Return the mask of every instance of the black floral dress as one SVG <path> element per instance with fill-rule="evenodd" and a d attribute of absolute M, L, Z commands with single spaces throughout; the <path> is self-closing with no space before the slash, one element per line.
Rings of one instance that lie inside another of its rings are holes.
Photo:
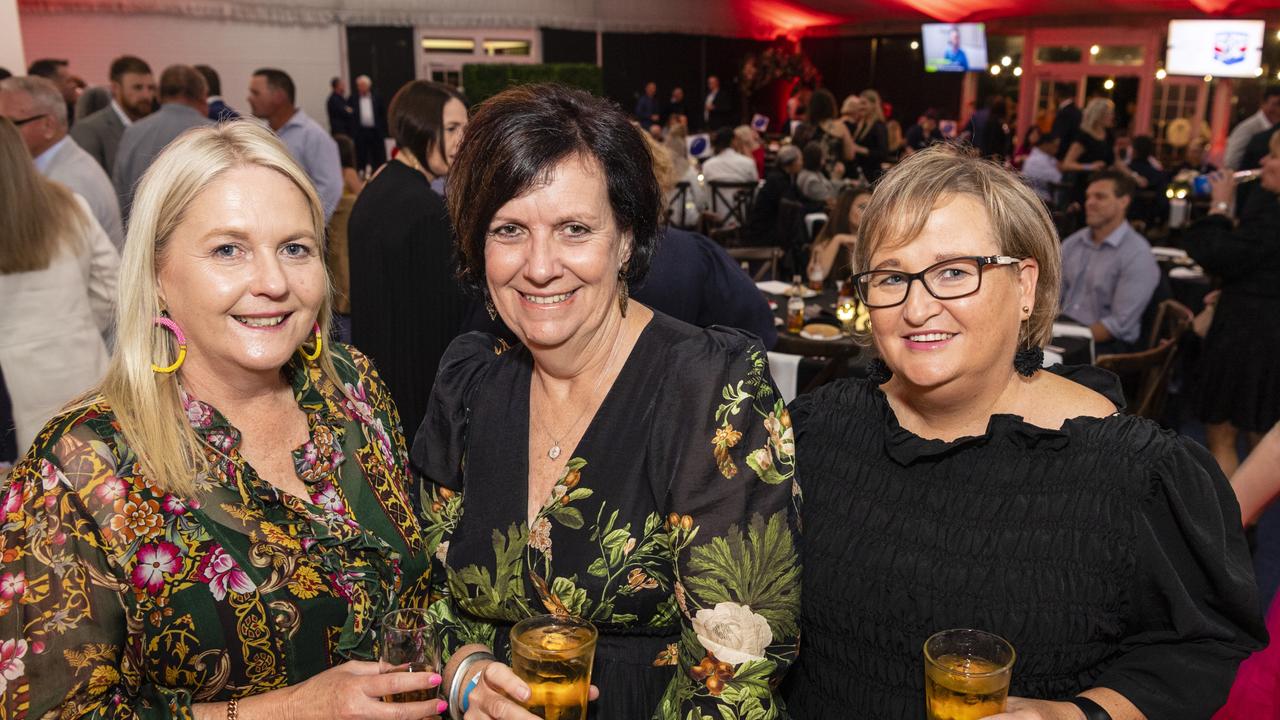
<path fill-rule="evenodd" d="M 244 697 L 295 684 L 347 659 L 374 660 L 378 618 L 398 605 L 425 606 L 429 564 L 420 523 L 409 493 L 407 453 L 389 394 L 365 357 L 342 346 L 333 353 L 341 388 L 308 363 L 286 367 L 298 403 L 309 419 L 309 440 L 292 453 L 297 474 L 307 487 L 310 502 L 276 491 L 238 453 L 240 434 L 213 406 L 183 395 L 188 420 L 207 448 L 208 469 L 195 476 L 196 493 L 186 497 L 163 491 L 146 475 L 108 405 L 100 402 L 50 420 L 0 492 L 3 519 L 0 547 L 0 720 L 53 716 L 133 718 L 192 717 L 192 703 Z"/>
<path fill-rule="evenodd" d="M 523 346 L 510 349 L 477 332 L 457 338 L 444 358 L 428 412 L 414 444 L 413 462 L 433 482 L 428 491 L 428 539 L 443 567 L 434 570 L 432 616 L 440 625 L 447 654 L 468 641 L 489 644 L 501 658 L 509 658 L 509 628 L 517 621 L 559 605 L 595 623 L 600 632 L 591 681 L 602 689 L 591 718 L 777 718 L 786 714 L 773 688 L 794 657 L 798 640 L 799 578 L 794 450 L 789 416 L 769 376 L 765 354 L 753 337 L 726 329 L 700 330 L 655 312 L 531 527 L 527 521 L 529 391 L 533 358 Z M 534 583 L 547 585 L 551 600 L 544 603 Z"/>

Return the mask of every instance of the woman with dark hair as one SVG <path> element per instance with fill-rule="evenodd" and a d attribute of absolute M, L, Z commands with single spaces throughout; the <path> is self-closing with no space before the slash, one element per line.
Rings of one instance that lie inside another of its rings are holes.
<path fill-rule="evenodd" d="M 823 144 L 818 141 L 810 141 L 802 150 L 803 168 L 796 177 L 795 188 L 801 199 L 806 205 L 815 209 L 825 209 L 827 202 L 835 193 L 835 188 L 831 180 L 822 173 L 827 156 Z"/>
<path fill-rule="evenodd" d="M 471 305 L 453 276 L 453 236 L 443 199 L 431 189 L 431 182 L 448 174 L 467 120 L 467 108 L 461 95 L 451 86 L 427 81 L 412 81 L 403 86 L 391 102 L 388 113 L 389 129 L 400 151 L 366 186 L 355 202 L 347 229 L 350 273 L 351 340 L 373 360 L 399 408 L 404 427 L 412 431 L 422 419 L 441 355 L 458 333 Z"/>
<path fill-rule="evenodd" d="M 813 128 L 813 134 L 804 141 L 806 145 L 811 142 L 820 142 L 826 154 L 822 169 L 824 175 L 833 180 L 837 180 L 849 175 L 851 167 L 847 164 L 855 158 L 855 145 L 848 126 L 839 118 L 835 98 L 829 90 L 819 89 L 812 93 L 808 107 L 808 121 Z"/>
<path fill-rule="evenodd" d="M 435 547 L 432 612 L 449 658 L 444 675 L 455 718 L 533 719 L 516 701 L 530 698 L 530 688 L 508 668 L 512 624 L 556 608 L 592 621 L 600 631 L 591 678 L 599 690 L 592 718 L 767 717 L 783 713 L 773 689 L 796 653 L 799 567 L 791 424 L 757 338 L 737 330 L 694 328 L 629 299 L 629 289 L 645 277 L 659 232 L 662 197 L 644 139 L 619 108 L 584 92 L 555 85 L 513 87 L 483 103 L 470 126 L 449 181 L 448 204 L 459 242 L 463 280 L 484 293 L 490 314 L 501 318 L 520 342 L 513 347 L 478 332 L 461 336 L 446 353 L 411 456 L 425 479 L 429 543 Z"/>
<path fill-rule="evenodd" d="M 808 276 L 830 278 L 834 268 L 836 278 L 847 280 L 850 275 L 853 253 L 863 215 L 870 201 L 871 189 L 865 185 L 844 188 L 838 195 L 830 218 L 813 242 L 808 269 Z"/>

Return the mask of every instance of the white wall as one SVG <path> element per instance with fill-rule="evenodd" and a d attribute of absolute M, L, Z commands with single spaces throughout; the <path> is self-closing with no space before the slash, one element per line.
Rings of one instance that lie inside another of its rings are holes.
<path fill-rule="evenodd" d="M 14 74 L 24 74 L 27 64 L 24 57 L 24 51 L 22 37 L 19 30 L 17 0 L 0 0 L 0 67 L 4 67 Z"/>
<path fill-rule="evenodd" d="M 27 58 L 53 57 L 70 59 L 70 69 L 92 85 L 107 84 L 110 61 L 121 54 L 136 54 L 150 64 L 157 77 L 166 65 L 179 63 L 211 65 L 219 74 L 224 98 L 235 110 L 248 115 L 247 90 L 252 71 L 260 67 L 277 67 L 289 73 L 297 88 L 297 103 L 324 128 L 328 129 L 325 101 L 329 93 L 329 79 L 343 74 L 340 47 L 341 26 L 285 26 L 137 14 L 130 15 L 99 13 L 39 14 L 24 11 L 21 16 L 21 31 Z M 0 0 L 1 13 L 8 0 Z"/>

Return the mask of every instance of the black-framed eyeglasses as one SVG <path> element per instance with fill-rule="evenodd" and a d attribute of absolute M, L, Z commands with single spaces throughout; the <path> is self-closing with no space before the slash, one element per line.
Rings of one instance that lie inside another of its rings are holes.
<path fill-rule="evenodd" d="M 857 274 L 852 279 L 862 302 L 869 308 L 884 308 L 896 306 L 905 302 L 912 282 L 918 280 L 933 297 L 940 300 L 957 299 L 971 295 L 980 291 L 983 268 L 989 265 L 1015 265 L 1026 258 L 998 256 L 969 256 L 953 258 L 936 263 L 916 273 L 885 269 L 868 271 Z"/>
<path fill-rule="evenodd" d="M 48 113 L 43 113 L 20 119 L 9 118 L 10 120 L 15 126 L 20 127 L 34 121 L 48 116 Z"/>

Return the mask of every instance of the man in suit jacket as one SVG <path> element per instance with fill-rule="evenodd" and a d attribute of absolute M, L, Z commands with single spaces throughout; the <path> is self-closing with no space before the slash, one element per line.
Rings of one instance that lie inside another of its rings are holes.
<path fill-rule="evenodd" d="M 721 128 L 734 125 L 731 99 L 721 87 L 720 82 L 717 76 L 713 75 L 707 78 L 708 93 L 705 97 L 703 115 L 706 130 L 713 132 Z"/>
<path fill-rule="evenodd" d="M 326 107 L 330 128 L 330 134 L 335 135 L 342 134 L 354 139 L 354 111 L 348 102 L 346 95 L 347 89 L 344 81 L 339 77 L 333 77 L 331 81 L 331 93 L 327 99 Z"/>
<path fill-rule="evenodd" d="M 1082 115 L 1081 110 L 1077 107 L 1071 87 L 1067 86 L 1058 90 L 1058 97 L 1062 98 L 1052 124 L 1051 134 L 1059 139 L 1059 148 L 1057 156 L 1059 160 L 1063 159 L 1077 132 L 1081 122 Z"/>
<path fill-rule="evenodd" d="M 122 213 L 127 223 L 134 186 L 161 150 L 181 133 L 191 128 L 212 124 L 207 118 L 207 86 L 202 75 L 190 65 L 172 65 L 163 71 L 160 81 L 160 110 L 128 127 L 121 138 L 112 177 Z"/>
<path fill-rule="evenodd" d="M 220 78 L 216 71 L 209 65 L 195 65 L 196 70 L 204 77 L 208 90 L 207 103 L 208 107 L 207 118 L 214 122 L 228 122 L 241 118 L 240 114 L 225 103 L 221 95 Z"/>
<path fill-rule="evenodd" d="M 0 81 L 0 114 L 20 124 L 19 131 L 38 171 L 45 176 L 66 186 L 86 200 L 94 216 L 118 251 L 123 247 L 124 237 L 118 201 L 110 180 L 93 158 L 68 137 L 65 103 L 57 87 L 45 78 L 30 76 Z"/>
<path fill-rule="evenodd" d="M 74 125 L 71 131 L 71 137 L 96 160 L 108 175 L 112 173 L 121 136 L 129 125 L 151 114 L 156 92 L 156 83 L 148 64 L 135 56 L 123 56 L 114 60 L 110 67 L 110 88 L 112 100 L 109 106 L 88 115 Z"/>
<path fill-rule="evenodd" d="M 387 126 L 386 109 L 379 97 L 372 92 L 370 78 L 366 75 L 361 75 L 356 80 L 356 92 L 349 97 L 348 104 L 352 111 L 352 121 L 353 138 L 356 144 L 358 169 L 363 170 L 367 168 L 376 169 L 386 162 L 386 150 L 384 140 L 387 136 Z"/>

